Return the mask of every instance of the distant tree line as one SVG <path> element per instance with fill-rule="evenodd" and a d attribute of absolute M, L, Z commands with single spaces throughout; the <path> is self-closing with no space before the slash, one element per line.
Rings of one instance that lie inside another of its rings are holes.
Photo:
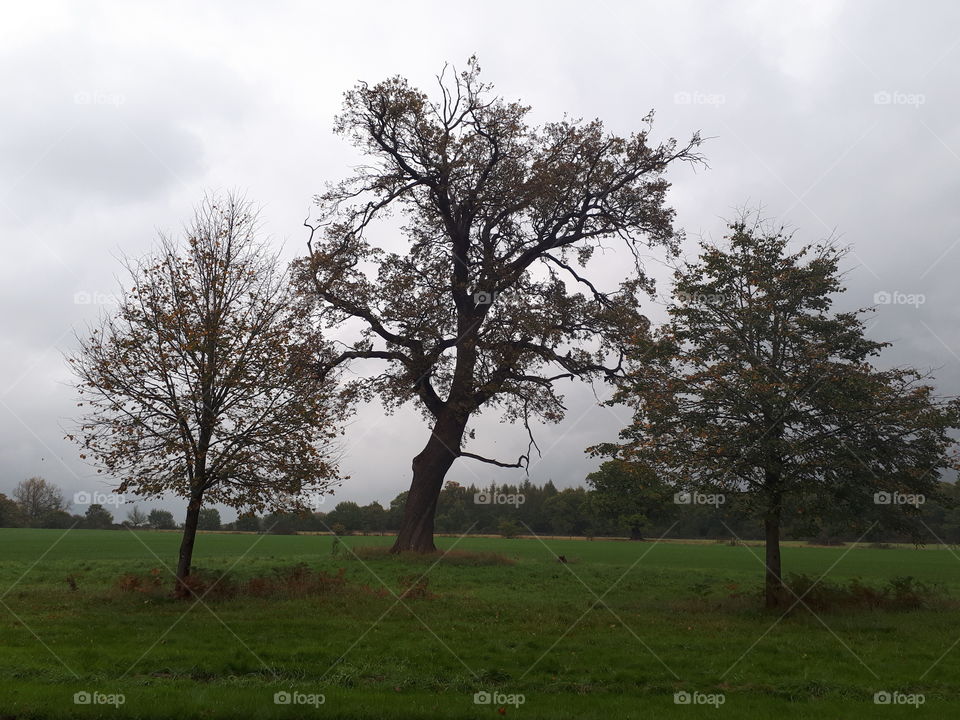
<path fill-rule="evenodd" d="M 618 464 L 609 460 L 587 478 L 588 486 L 558 490 L 552 482 L 537 486 L 528 480 L 518 485 L 493 483 L 485 487 L 447 482 L 442 492 L 436 527 L 440 533 L 490 534 L 511 537 L 534 534 L 591 537 L 626 537 L 634 539 L 674 538 L 728 540 L 758 540 L 764 538 L 764 523 L 751 512 L 744 498 L 725 494 L 722 503 L 708 504 L 676 497 L 675 488 L 650 478 L 645 484 L 625 475 Z M 828 545 L 861 540 L 865 542 L 912 542 L 918 535 L 927 543 L 960 544 L 960 486 L 942 481 L 940 498 L 925 499 L 918 516 L 919 533 L 878 527 L 864 535 L 843 516 L 805 515 L 801 501 L 785 510 L 784 539 L 805 540 Z M 11 499 L 0 493 L 0 527 L 28 527 L 66 529 L 141 529 L 174 530 L 181 528 L 170 511 L 156 508 L 145 514 L 135 505 L 119 524 L 102 504 L 90 504 L 82 514 L 71 514 L 59 488 L 39 477 L 20 482 Z M 351 501 L 339 502 L 329 512 L 274 513 L 263 515 L 243 513 L 234 522 L 222 523 L 218 509 L 206 508 L 200 512 L 199 529 L 280 534 L 304 532 L 331 532 L 341 535 L 393 534 L 399 529 L 407 496 L 404 490 L 385 507 L 377 501 L 364 505 Z M 638 485 L 646 488 L 646 493 L 636 493 Z"/>

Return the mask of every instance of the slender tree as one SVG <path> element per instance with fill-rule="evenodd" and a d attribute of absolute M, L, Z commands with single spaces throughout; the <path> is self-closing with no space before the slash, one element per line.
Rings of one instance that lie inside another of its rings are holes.
<path fill-rule="evenodd" d="M 120 479 L 119 490 L 154 497 L 170 491 L 189 501 L 176 573 L 178 594 L 185 594 L 201 507 L 204 501 L 251 509 L 304 507 L 307 491 L 321 491 L 336 482 L 335 436 L 344 410 L 331 375 L 319 380 L 312 369 L 323 360 L 324 344 L 294 301 L 277 259 L 258 239 L 256 213 L 244 199 L 233 196 L 207 198 L 198 208 L 181 244 L 163 236 L 156 254 L 141 261 L 126 261 L 130 283 L 115 314 L 108 315 L 80 341 L 80 351 L 70 360 L 78 376 L 80 397 L 89 410 L 74 438 L 105 472 Z"/>
<path fill-rule="evenodd" d="M 433 431 L 412 462 L 413 476 L 394 550 L 432 551 L 435 510 L 446 473 L 457 458 L 465 457 L 505 467 L 524 467 L 534 446 L 530 419 L 557 422 L 565 411 L 555 385 L 562 380 L 607 377 L 618 373 L 621 338 L 647 323 L 639 311 L 639 296 L 651 287 L 640 257 L 650 246 L 674 251 L 676 243 L 664 172 L 673 162 L 700 162 L 698 135 L 685 144 L 650 142 L 651 113 L 640 131 L 625 138 L 606 131 L 601 121 L 583 122 L 566 119 L 536 127 L 527 124 L 528 107 L 499 99 L 479 77 L 479 65 L 471 58 L 466 72 L 439 76 L 439 96 L 433 100 L 398 76 L 372 86 L 362 83 L 348 93 L 335 128 L 368 158 L 357 174 L 318 195 L 319 219 L 310 223 L 309 256 L 301 263 L 300 286 L 316 303 L 329 327 L 362 327 L 358 335 L 319 374 L 358 359 L 385 362 L 384 372 L 357 380 L 351 388 L 365 398 L 377 393 L 389 411 L 410 400 L 417 402 Z M 486 409 L 501 411 L 506 421 L 524 423 L 531 442 L 526 453 L 515 462 L 486 458 L 463 448 L 471 418 Z M 586 266 L 597 249 L 612 241 L 622 242 L 630 277 L 617 288 L 602 290 Z M 402 213 L 406 250 L 388 253 L 367 237 L 376 222 L 395 209 Z"/>
<path fill-rule="evenodd" d="M 737 493 L 765 523 L 765 595 L 768 608 L 784 602 L 779 539 L 785 502 L 794 499 L 800 511 L 843 510 L 851 524 L 866 518 L 901 526 L 919 504 L 883 503 L 885 497 L 935 496 L 939 489 L 939 470 L 955 466 L 949 433 L 960 421 L 958 401 L 938 398 L 926 375 L 910 368 L 880 369 L 872 364 L 887 343 L 868 339 L 862 317 L 867 310 L 840 313 L 832 310 L 832 298 L 843 289 L 838 266 L 846 251 L 828 243 L 788 252 L 789 236 L 748 215 L 732 225 L 725 246 L 704 245 L 699 260 L 678 269 L 669 320 L 652 341 L 636 335 L 628 373 L 613 401 L 631 404 L 636 411 L 632 424 L 621 433 L 622 444 L 597 446 L 595 452 L 645 462 L 680 489 Z"/>
<path fill-rule="evenodd" d="M 137 528 L 142 527 L 148 524 L 148 517 L 140 510 L 138 506 L 135 505 L 128 513 L 127 520 L 130 526 Z"/>

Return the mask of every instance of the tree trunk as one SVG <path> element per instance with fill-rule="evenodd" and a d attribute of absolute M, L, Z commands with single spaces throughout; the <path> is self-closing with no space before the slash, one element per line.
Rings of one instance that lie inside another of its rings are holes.
<path fill-rule="evenodd" d="M 189 575 L 192 562 L 192 558 L 202 500 L 202 494 L 193 494 L 189 502 L 183 530 L 183 535 L 180 548 L 176 577 L 175 595 L 180 598 L 190 597 L 190 590 L 184 582 Z"/>
<path fill-rule="evenodd" d="M 433 535 L 436 507 L 446 473 L 459 455 L 461 441 L 467 418 L 442 414 L 436 421 L 430 438 L 424 448 L 412 461 L 413 477 L 397 537 L 391 552 L 411 551 L 427 553 L 436 551 Z"/>
<path fill-rule="evenodd" d="M 779 607 L 782 603 L 784 594 L 783 590 L 781 566 L 780 533 L 780 508 L 778 504 L 775 509 L 771 509 L 765 518 L 766 569 L 765 574 L 765 607 L 771 609 Z"/>

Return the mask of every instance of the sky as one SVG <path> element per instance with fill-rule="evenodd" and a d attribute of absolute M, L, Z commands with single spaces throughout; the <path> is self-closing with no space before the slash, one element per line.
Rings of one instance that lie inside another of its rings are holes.
<path fill-rule="evenodd" d="M 109 309 L 120 282 L 118 256 L 149 253 L 160 232 L 177 233 L 205 192 L 239 189 L 260 206 L 264 232 L 286 260 L 305 252 L 304 220 L 325 184 L 346 177 L 361 157 L 331 129 L 344 92 L 361 80 L 375 82 L 398 73 L 431 93 L 445 63 L 462 68 L 473 53 L 500 96 L 530 104 L 534 123 L 567 116 L 602 119 L 612 133 L 639 131 L 644 115 L 655 109 L 654 140 L 703 134 L 708 168 L 675 167 L 669 199 L 691 257 L 698 238 L 720 239 L 726 220 L 746 206 L 794 230 L 797 245 L 831 238 L 851 248 L 841 309 L 876 306 L 868 324 L 870 337 L 893 342 L 882 362 L 934 370 L 942 393 L 960 394 L 960 334 L 957 281 L 960 253 L 960 4 L 952 2 L 592 2 L 453 2 L 257 3 L 235 1 L 203 3 L 5 3 L 0 37 L 0 491 L 9 494 L 20 480 L 38 474 L 62 487 L 70 501 L 77 492 L 109 494 L 111 487 L 64 437 L 80 412 L 63 355 L 76 348 L 74 334 Z M 430 432 L 412 408 L 390 416 L 373 404 L 359 409 L 345 435 L 343 471 L 350 476 L 327 502 L 389 500 L 409 485 L 411 461 Z M 575 487 L 598 465 L 583 449 L 614 437 L 630 418 L 623 408 L 601 406 L 610 389 L 575 385 L 566 391 L 567 419 L 535 430 L 543 454 L 528 468 L 532 482 Z M 484 416 L 469 450 L 513 460 L 527 447 L 524 430 Z M 525 474 L 459 459 L 447 478 L 463 483 L 520 482 Z M 596 276 L 612 280 L 619 260 L 613 253 L 597 259 Z M 655 255 L 649 265 L 665 294 L 669 273 Z M 379 231 L 385 246 L 402 247 L 403 239 L 389 225 Z M 171 498 L 139 507 L 166 507 L 182 515 L 183 503 Z M 645 308 L 652 320 L 663 317 L 662 298 Z M 133 504 L 107 506 L 121 521 Z"/>

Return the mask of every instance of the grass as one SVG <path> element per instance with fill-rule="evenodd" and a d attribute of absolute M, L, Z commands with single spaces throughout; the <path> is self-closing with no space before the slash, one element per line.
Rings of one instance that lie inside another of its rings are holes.
<path fill-rule="evenodd" d="M 593 542 L 553 539 L 438 538 L 441 549 L 455 548 L 451 555 L 390 557 L 382 550 L 392 538 L 353 537 L 334 556 L 331 537 L 201 534 L 194 561 L 204 579 L 224 574 L 240 588 L 270 577 L 279 584 L 299 562 L 319 578 L 342 575 L 343 581 L 304 586 L 307 592 L 207 597 L 202 603 L 178 602 L 166 596 L 180 537 L 177 533 L 0 529 L 0 718 L 300 718 L 566 718 L 794 718 L 951 717 L 960 701 L 960 614 L 952 598 L 960 598 L 960 559 L 947 549 L 784 546 L 785 571 L 828 579 L 837 587 L 855 580 L 876 588 L 904 575 L 941 588 L 946 599 L 913 611 L 839 607 L 779 616 L 759 609 L 760 549 L 713 543 Z M 163 592 L 122 591 L 117 584 L 125 574 L 150 577 L 153 569 L 163 578 Z M 874 705 L 874 692 L 923 693 L 923 706 Z M 76 692 L 123 694 L 120 707 L 73 704 Z M 483 691 L 525 696 L 523 704 L 475 705 L 474 694 Z M 274 704 L 276 692 L 325 696 L 322 706 Z M 676 705 L 676 692 L 723 695 L 723 705 Z"/>

